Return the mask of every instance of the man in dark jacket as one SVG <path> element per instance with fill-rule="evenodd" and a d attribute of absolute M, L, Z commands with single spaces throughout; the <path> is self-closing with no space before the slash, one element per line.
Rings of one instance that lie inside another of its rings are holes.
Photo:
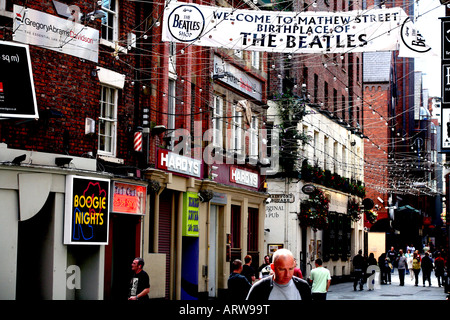
<path fill-rule="evenodd" d="M 228 279 L 229 300 L 240 301 L 244 301 L 251 287 L 251 285 L 245 276 L 240 274 L 243 268 L 242 261 L 236 258 L 231 265 L 232 271 Z"/>
<path fill-rule="evenodd" d="M 353 258 L 354 274 L 354 282 L 353 287 L 354 285 L 354 291 L 358 290 L 357 289 L 357 285 L 359 284 L 359 290 L 363 290 L 365 272 L 367 268 L 367 263 L 365 259 L 362 255 L 362 250 L 359 250 L 357 255 Z"/>
<path fill-rule="evenodd" d="M 427 279 L 429 283 L 429 286 L 431 286 L 431 272 L 433 268 L 433 261 L 431 257 L 429 257 L 429 253 L 425 251 L 425 255 L 422 259 L 421 264 L 423 281 L 423 285 L 425 288 L 425 283 Z"/>
<path fill-rule="evenodd" d="M 296 265 L 292 253 L 286 249 L 279 249 L 274 253 L 271 268 L 273 270 L 273 274 L 255 283 L 252 287 L 247 297 L 247 300 L 259 302 L 260 301 L 275 300 L 311 300 L 311 289 L 308 283 L 304 280 L 293 276 L 294 270 Z"/>

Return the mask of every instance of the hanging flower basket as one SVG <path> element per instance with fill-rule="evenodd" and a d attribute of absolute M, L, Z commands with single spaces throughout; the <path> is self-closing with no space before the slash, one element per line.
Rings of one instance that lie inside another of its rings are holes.
<path fill-rule="evenodd" d="M 361 211 L 358 202 L 353 198 L 349 198 L 347 211 L 351 219 L 351 220 L 356 222 L 360 220 L 361 218 Z"/>
<path fill-rule="evenodd" d="M 149 192 L 156 193 L 160 190 L 160 186 L 161 187 L 159 182 L 155 180 L 149 180 L 148 188 Z"/>
<path fill-rule="evenodd" d="M 301 202 L 300 208 L 300 212 L 298 215 L 299 222 L 302 227 L 311 227 L 315 231 L 322 229 L 326 229 L 328 222 L 328 215 L 329 201 L 324 194 L 320 189 L 316 189 L 313 193 L 310 194 L 310 198 Z"/>
<path fill-rule="evenodd" d="M 378 215 L 376 211 L 370 210 L 365 210 L 364 212 L 366 221 L 372 224 L 376 222 L 377 220 Z"/>
<path fill-rule="evenodd" d="M 207 189 L 203 189 L 199 191 L 198 194 L 199 195 L 202 202 L 209 202 L 214 196 L 214 192 L 211 190 Z"/>

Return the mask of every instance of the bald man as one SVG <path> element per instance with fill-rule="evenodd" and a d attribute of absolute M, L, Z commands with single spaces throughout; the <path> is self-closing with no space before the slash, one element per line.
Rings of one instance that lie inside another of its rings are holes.
<path fill-rule="evenodd" d="M 286 249 L 279 249 L 274 253 L 271 266 L 273 273 L 268 277 L 264 278 L 253 285 L 247 297 L 247 300 L 252 301 L 283 300 L 311 300 L 311 289 L 309 285 L 305 280 L 298 278 L 293 275 L 296 264 L 292 253 Z"/>

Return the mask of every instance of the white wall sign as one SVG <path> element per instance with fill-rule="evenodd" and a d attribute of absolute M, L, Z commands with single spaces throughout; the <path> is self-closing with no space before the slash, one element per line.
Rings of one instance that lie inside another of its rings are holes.
<path fill-rule="evenodd" d="M 158 150 L 158 159 L 157 166 L 158 168 L 183 174 L 191 176 L 200 177 L 201 175 L 201 166 L 202 162 L 199 160 L 174 153 L 167 150 Z"/>
<path fill-rule="evenodd" d="M 257 188 L 258 186 L 258 174 L 237 168 L 238 167 L 230 167 L 230 181 L 235 183 L 253 187 Z"/>
<path fill-rule="evenodd" d="M 262 100 L 262 82 L 251 76 L 246 72 L 242 71 L 230 64 L 225 61 L 221 58 L 215 55 L 214 58 L 214 62 L 213 75 L 224 76 L 223 78 L 219 78 L 220 81 L 222 81 L 236 89 L 260 101 Z"/>
<path fill-rule="evenodd" d="M 76 22 L 58 17 L 38 11 L 20 6 L 14 4 L 13 40 L 20 42 L 38 46 L 66 54 L 89 60 L 94 62 L 98 62 L 99 31 Z"/>

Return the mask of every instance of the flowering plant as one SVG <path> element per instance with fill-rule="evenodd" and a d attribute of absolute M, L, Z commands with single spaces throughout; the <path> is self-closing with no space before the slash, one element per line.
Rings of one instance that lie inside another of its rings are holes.
<path fill-rule="evenodd" d="M 352 221 L 359 221 L 361 218 L 361 212 L 358 204 L 355 198 L 349 198 L 347 211 Z"/>
<path fill-rule="evenodd" d="M 315 232 L 319 229 L 325 229 L 328 224 L 328 218 L 329 200 L 321 190 L 316 188 L 314 192 L 310 194 L 310 198 L 305 200 L 301 202 L 300 209 L 300 213 L 298 214 L 298 218 L 302 227 L 311 227 Z"/>
<path fill-rule="evenodd" d="M 378 215 L 376 211 L 370 210 L 364 210 L 365 218 L 369 223 L 375 223 L 377 220 Z"/>

